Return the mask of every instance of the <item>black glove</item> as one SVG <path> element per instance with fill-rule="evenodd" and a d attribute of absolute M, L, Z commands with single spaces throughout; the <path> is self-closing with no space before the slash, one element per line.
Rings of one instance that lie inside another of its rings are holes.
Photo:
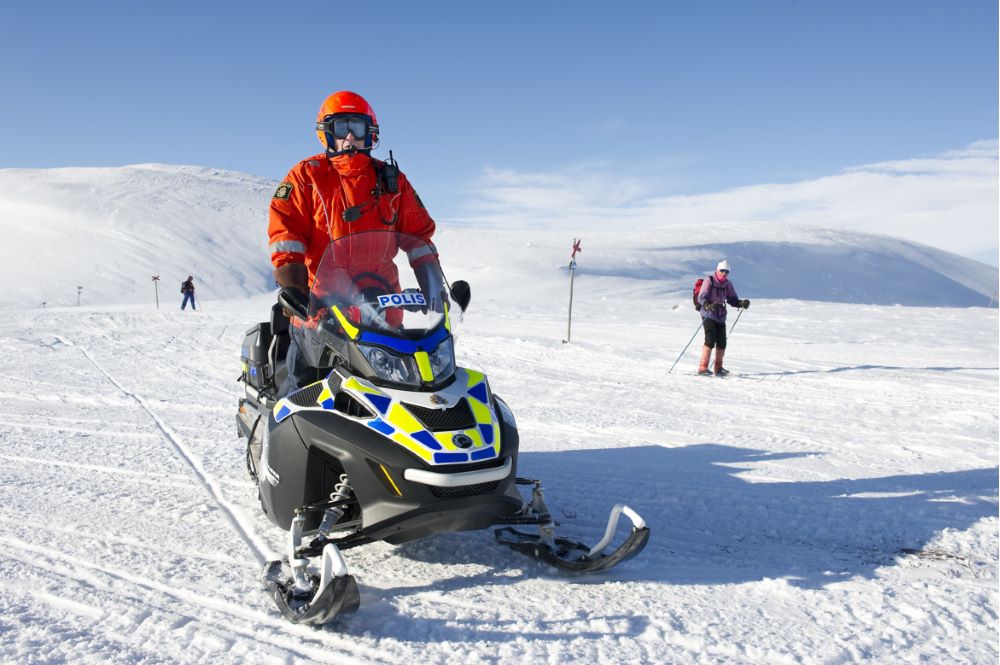
<path fill-rule="evenodd" d="M 308 318 L 309 312 L 310 299 L 308 294 L 297 287 L 293 286 L 286 286 L 281 288 L 278 295 L 278 303 L 282 306 L 284 315 L 289 318 L 298 317 L 304 320 Z"/>
<path fill-rule="evenodd" d="M 748 309 L 750 305 L 750 301 L 748 299 L 744 299 L 740 301 L 740 307 L 744 309 Z"/>
<path fill-rule="evenodd" d="M 704 309 L 708 311 L 714 311 L 718 306 L 718 304 L 713 302 L 708 302 L 704 305 Z"/>
<path fill-rule="evenodd" d="M 464 313 L 467 309 L 471 298 L 471 287 L 465 280 L 456 280 L 451 286 L 451 297 L 459 306 Z"/>

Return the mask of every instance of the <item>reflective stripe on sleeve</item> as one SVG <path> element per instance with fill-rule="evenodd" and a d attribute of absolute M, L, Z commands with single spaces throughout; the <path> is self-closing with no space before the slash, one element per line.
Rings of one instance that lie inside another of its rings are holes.
<path fill-rule="evenodd" d="M 412 262 L 416 261 L 418 259 L 428 255 L 437 255 L 436 249 L 432 244 L 428 244 L 416 248 L 407 252 L 408 259 Z"/>
<path fill-rule="evenodd" d="M 304 243 L 298 241 L 288 240 L 283 240 L 270 243 L 269 247 L 272 253 L 284 252 L 305 253 L 306 249 Z"/>

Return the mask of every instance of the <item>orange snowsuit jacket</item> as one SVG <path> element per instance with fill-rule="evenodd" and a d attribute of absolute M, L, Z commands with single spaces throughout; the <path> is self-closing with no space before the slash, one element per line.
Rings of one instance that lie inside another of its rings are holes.
<path fill-rule="evenodd" d="M 436 226 L 403 173 L 399 172 L 397 193 L 382 192 L 378 197 L 374 195 L 378 178 L 373 162 L 379 161 L 361 152 L 328 158 L 325 154 L 315 155 L 302 161 L 291 169 L 274 194 L 270 204 L 268 233 L 271 261 L 275 269 L 290 263 L 304 263 L 308 271 L 310 287 L 315 279 L 318 265 L 329 244 L 342 236 L 363 231 L 390 230 L 415 236 L 429 243 Z M 344 220 L 343 212 L 354 206 L 361 206 L 361 216 L 350 222 Z"/>

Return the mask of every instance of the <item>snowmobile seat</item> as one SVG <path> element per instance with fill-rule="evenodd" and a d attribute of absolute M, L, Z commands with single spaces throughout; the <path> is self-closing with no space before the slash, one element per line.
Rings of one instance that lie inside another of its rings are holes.
<path fill-rule="evenodd" d="M 270 324 L 272 336 L 268 350 L 268 360 L 275 386 L 282 386 L 285 380 L 287 372 L 285 361 L 290 341 L 289 320 L 280 305 L 276 303 L 271 309 Z"/>
<path fill-rule="evenodd" d="M 279 304 L 275 303 L 272 307 L 270 317 L 270 321 L 272 333 L 274 335 L 288 334 L 289 326 L 289 320 L 282 308 Z"/>

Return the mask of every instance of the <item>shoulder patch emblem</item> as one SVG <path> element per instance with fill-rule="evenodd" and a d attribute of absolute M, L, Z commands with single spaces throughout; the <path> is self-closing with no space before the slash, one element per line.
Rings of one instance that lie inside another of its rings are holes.
<path fill-rule="evenodd" d="M 274 199 L 288 199 L 293 189 L 293 185 L 288 182 L 282 182 L 278 187 L 273 196 Z"/>

